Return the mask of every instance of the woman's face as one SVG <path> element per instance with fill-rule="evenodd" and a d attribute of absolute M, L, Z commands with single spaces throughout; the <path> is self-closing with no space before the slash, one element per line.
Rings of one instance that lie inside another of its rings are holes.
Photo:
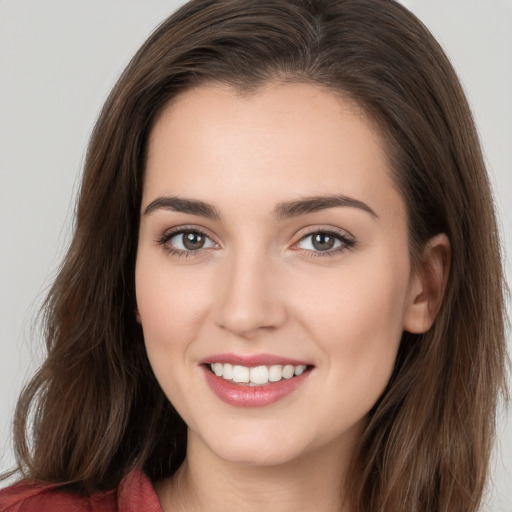
<path fill-rule="evenodd" d="M 403 329 L 407 329 L 414 301 L 415 278 L 411 276 L 404 202 L 394 186 L 381 140 L 363 114 L 353 105 L 320 88 L 302 84 L 272 83 L 247 96 L 225 86 L 202 86 L 179 95 L 161 114 L 150 137 L 142 205 L 136 272 L 137 306 L 150 362 L 161 387 L 189 427 L 189 440 L 224 460 L 254 464 L 279 464 L 328 448 L 329 454 L 350 450 L 360 432 L 366 416 L 383 391 L 391 375 Z"/>

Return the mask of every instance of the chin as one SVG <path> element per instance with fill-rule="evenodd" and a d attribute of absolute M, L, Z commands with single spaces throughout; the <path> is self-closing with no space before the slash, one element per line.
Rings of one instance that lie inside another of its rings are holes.
<path fill-rule="evenodd" d="M 189 434 L 189 441 L 200 443 L 210 452 L 220 459 L 237 465 L 254 466 L 275 466 L 285 464 L 301 457 L 307 449 L 307 443 L 291 436 L 288 429 L 281 427 L 279 432 L 270 432 L 253 427 L 244 431 L 235 432 L 231 430 L 218 434 L 210 430 L 207 435 L 202 437 Z"/>

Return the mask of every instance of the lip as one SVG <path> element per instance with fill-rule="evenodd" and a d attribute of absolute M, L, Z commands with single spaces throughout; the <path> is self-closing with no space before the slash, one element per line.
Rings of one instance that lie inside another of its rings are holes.
<path fill-rule="evenodd" d="M 308 368 L 305 372 L 298 376 L 259 386 L 251 386 L 233 383 L 215 375 L 208 367 L 206 363 L 201 366 L 206 382 L 214 394 L 224 402 L 237 407 L 261 407 L 272 404 L 286 397 L 302 386 L 311 373 L 311 368 Z"/>
<path fill-rule="evenodd" d="M 215 363 L 227 363 L 235 365 L 245 366 L 249 367 L 277 365 L 290 365 L 297 366 L 301 365 L 308 366 L 312 366 L 311 363 L 305 361 L 283 357 L 271 354 L 244 354 L 222 353 L 209 356 L 199 361 L 199 364 L 203 365 Z"/>

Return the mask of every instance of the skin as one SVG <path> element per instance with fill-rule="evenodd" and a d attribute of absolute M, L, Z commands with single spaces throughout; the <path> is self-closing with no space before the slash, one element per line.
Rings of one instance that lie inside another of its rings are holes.
<path fill-rule="evenodd" d="M 138 317 L 142 325 L 149 359 L 160 385 L 190 428 L 186 461 L 174 477 L 155 484 L 164 511 L 198 510 L 221 511 L 349 511 L 349 504 L 343 501 L 343 483 L 355 445 L 369 413 L 390 379 L 403 329 L 420 333 L 430 327 L 443 288 L 449 244 L 443 234 L 433 240 L 418 273 L 411 273 L 405 204 L 392 181 L 382 141 L 361 111 L 347 101 L 314 85 L 270 83 L 251 95 L 242 95 L 227 86 L 201 86 L 178 96 L 159 116 L 150 137 L 142 205 L 136 273 Z M 306 361 L 314 367 L 299 389 L 274 404 L 255 408 L 240 408 L 223 402 L 207 387 L 199 361 L 215 353 L 272 354 Z M 330 196 L 339 193 L 363 203 L 375 213 L 353 206 L 336 206 L 287 218 L 276 218 L 274 211 L 279 204 L 313 196 Z M 220 218 L 162 208 L 146 209 L 156 199 L 171 196 L 202 201 L 214 206 Z M 208 237 L 202 250 L 175 254 L 182 239 L 179 235 L 160 243 L 167 232 L 180 226 L 203 231 Z M 308 236 L 322 229 L 332 231 L 354 243 L 342 244 L 330 251 L 318 251 Z"/>

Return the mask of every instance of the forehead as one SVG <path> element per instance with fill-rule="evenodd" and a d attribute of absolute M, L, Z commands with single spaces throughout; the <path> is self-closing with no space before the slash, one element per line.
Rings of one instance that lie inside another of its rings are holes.
<path fill-rule="evenodd" d="M 248 204 L 253 208 L 271 207 L 272 201 L 289 200 L 295 197 L 341 193 L 372 202 L 401 202 L 393 183 L 383 142 L 373 125 L 355 104 L 323 88 L 306 84 L 271 83 L 250 94 L 241 94 L 231 87 L 218 85 L 201 86 L 177 96 L 161 113 L 155 124 L 150 137 L 145 178 L 143 204 L 159 195 L 167 194 L 189 196 L 212 203 L 226 200 Z"/>

